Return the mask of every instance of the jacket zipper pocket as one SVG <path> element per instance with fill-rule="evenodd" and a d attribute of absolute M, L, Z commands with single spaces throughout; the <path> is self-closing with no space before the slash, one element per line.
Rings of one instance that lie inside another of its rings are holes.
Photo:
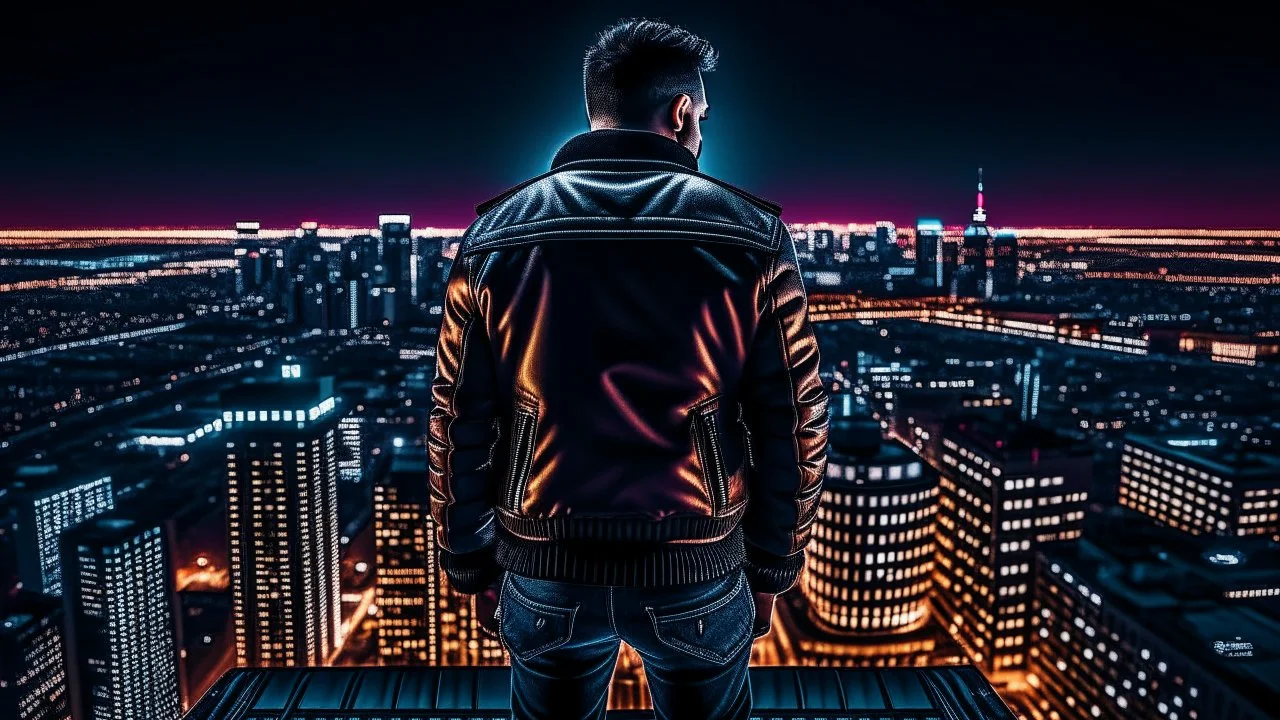
<path fill-rule="evenodd" d="M 510 452 L 508 494 L 506 500 L 506 508 L 519 513 L 523 504 L 533 453 L 537 421 L 537 410 L 524 404 L 518 404 L 513 418 L 510 445 Z"/>
<path fill-rule="evenodd" d="M 745 413 L 742 405 L 738 403 L 738 422 L 741 427 L 743 438 L 743 447 L 747 467 L 750 471 L 755 469 L 755 463 L 754 452 L 752 442 L 752 434 L 745 420 Z"/>
<path fill-rule="evenodd" d="M 712 400 L 696 410 L 694 416 L 694 425 L 697 438 L 697 449 L 699 453 L 705 479 L 708 485 L 712 515 L 718 518 L 728 503 L 728 482 L 716 420 L 717 403 Z"/>

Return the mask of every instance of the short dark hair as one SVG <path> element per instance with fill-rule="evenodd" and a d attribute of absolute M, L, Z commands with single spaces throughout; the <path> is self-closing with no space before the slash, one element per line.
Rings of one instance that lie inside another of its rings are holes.
<path fill-rule="evenodd" d="M 708 41 L 682 28 L 659 20 L 637 18 L 621 20 L 602 31 L 595 42 L 587 49 L 584 60 L 584 85 L 588 113 L 591 118 L 609 118 L 621 125 L 646 123 L 675 96 L 682 93 L 696 97 L 700 87 L 700 73 L 713 70 L 717 61 L 717 52 Z"/>

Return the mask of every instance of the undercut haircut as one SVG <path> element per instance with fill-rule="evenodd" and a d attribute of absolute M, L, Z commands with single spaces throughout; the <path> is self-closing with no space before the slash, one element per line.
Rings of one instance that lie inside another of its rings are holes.
<path fill-rule="evenodd" d="M 587 49 L 584 60 L 584 85 L 588 114 L 591 119 L 610 121 L 616 126 L 646 125 L 678 95 L 684 93 L 697 100 L 701 91 L 700 73 L 714 70 L 719 55 L 708 41 L 680 27 L 658 20 L 638 18 L 621 20 L 602 31 L 595 42 Z"/>

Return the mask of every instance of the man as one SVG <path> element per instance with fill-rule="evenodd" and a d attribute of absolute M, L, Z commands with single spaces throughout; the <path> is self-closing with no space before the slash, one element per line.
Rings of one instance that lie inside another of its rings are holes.
<path fill-rule="evenodd" d="M 680 28 L 652 20 L 627 20 L 606 29 L 584 57 L 585 95 L 591 131 L 572 138 L 557 153 L 549 171 L 483 204 L 463 239 L 448 282 L 430 421 L 431 501 L 443 566 L 457 591 L 477 594 L 476 616 L 493 622 L 511 657 L 514 717 L 524 719 L 602 718 L 621 640 L 640 653 L 658 718 L 746 718 L 752 704 L 746 672 L 753 638 L 768 632 L 774 596 L 792 587 L 801 568 L 825 468 L 827 402 L 793 242 L 774 205 L 698 172 L 702 124 L 709 114 L 701 73 L 713 69 L 716 56 L 708 42 Z"/>

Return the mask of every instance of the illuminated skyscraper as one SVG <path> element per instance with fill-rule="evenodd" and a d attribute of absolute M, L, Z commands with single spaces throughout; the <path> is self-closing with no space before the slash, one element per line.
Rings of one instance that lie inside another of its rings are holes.
<path fill-rule="evenodd" d="M 1273 454 L 1253 452 L 1240 448 L 1221 447 L 1217 438 L 1131 436 L 1126 438 L 1122 449 L 1119 504 L 1147 515 L 1160 523 L 1194 535 L 1202 534 L 1275 537 L 1280 534 L 1280 459 Z"/>
<path fill-rule="evenodd" d="M 92 519 L 63 534 L 65 581 L 64 607 L 68 618 L 67 657 L 73 717 L 80 719 L 173 720 L 182 713 L 172 576 L 169 565 L 169 543 L 163 523 L 138 519 L 118 511 Z"/>
<path fill-rule="evenodd" d="M 992 235 L 987 223 L 987 214 L 984 207 L 984 199 L 982 169 L 978 169 L 977 206 L 972 216 L 972 222 L 964 231 L 957 278 L 957 295 L 961 297 L 980 298 L 990 298 L 992 294 L 991 270 Z"/>
<path fill-rule="evenodd" d="M 1023 421 L 1033 421 L 1039 416 L 1039 402 L 1041 390 L 1041 375 L 1040 362 L 1038 358 L 1022 362 L 1015 376 L 1015 383 L 1018 389 L 1019 403 L 1019 419 Z"/>
<path fill-rule="evenodd" d="M 936 476 L 921 460 L 896 441 L 882 441 L 879 423 L 870 419 L 832 419 L 827 473 L 802 583 L 811 613 L 820 626 L 839 634 L 880 635 L 908 632 L 922 626 L 928 619 L 927 599 L 932 585 L 934 562 L 934 526 L 938 489 Z"/>
<path fill-rule="evenodd" d="M 391 318 L 392 324 L 404 320 L 411 306 L 419 301 L 417 240 L 412 236 L 410 216 L 405 214 L 379 215 L 382 251 L 380 258 L 385 273 L 380 279 L 382 284 L 392 288 L 390 297 L 385 299 L 394 305 L 390 313 L 383 313 L 383 317 Z"/>
<path fill-rule="evenodd" d="M 376 603 L 378 610 L 379 663 L 386 665 L 440 665 L 440 657 L 437 603 L 438 576 L 437 555 L 429 536 L 429 507 L 428 486 L 426 482 L 427 462 L 425 450 L 396 451 L 389 473 L 374 486 L 374 515 L 377 570 Z"/>
<path fill-rule="evenodd" d="M 230 545 L 230 562 L 236 663 L 241 666 L 312 666 L 324 664 L 342 642 L 339 577 L 339 533 L 337 511 L 337 407 L 332 378 L 304 379 L 299 365 L 284 366 L 284 381 L 248 383 L 223 394 Z"/>
<path fill-rule="evenodd" d="M 52 595 L 62 594 L 62 580 L 60 538 L 64 530 L 114 508 L 113 479 L 107 474 L 70 472 L 51 464 L 20 467 L 16 472 L 17 482 L 14 487 L 18 514 L 17 542 L 19 574 L 25 588 Z"/>
<path fill-rule="evenodd" d="M 7 612 L 0 614 L 0 668 L 0 717 L 24 720 L 71 720 L 64 655 L 62 603 L 57 599 L 31 592 L 23 592 L 9 602 Z"/>
<path fill-rule="evenodd" d="M 943 253 L 944 241 L 943 237 L 944 229 L 940 220 L 922 218 L 917 220 L 915 241 L 916 245 L 915 278 L 924 286 L 941 289 L 945 288 L 944 279 L 944 257 Z"/>
<path fill-rule="evenodd" d="M 1021 669 L 1026 665 L 1034 551 L 1046 543 L 1076 539 L 1080 537 L 1093 463 L 1091 448 L 1031 424 L 1008 425 L 965 416 L 952 422 L 943 430 L 941 451 L 940 504 L 937 523 L 936 605 L 941 621 L 962 644 L 971 659 L 989 673 Z"/>

